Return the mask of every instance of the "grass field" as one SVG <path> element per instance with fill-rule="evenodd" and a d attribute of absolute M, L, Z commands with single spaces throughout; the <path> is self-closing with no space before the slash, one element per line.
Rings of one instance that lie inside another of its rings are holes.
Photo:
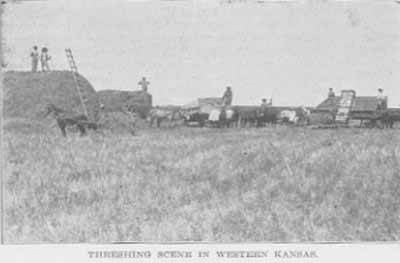
<path fill-rule="evenodd" d="M 216 241 L 220 242 L 255 241 L 369 241 L 400 240 L 400 130 L 357 129 L 315 130 L 303 128 L 278 127 L 261 129 L 231 129 L 227 130 L 192 128 L 185 128 L 139 131 L 137 136 L 104 136 L 92 134 L 82 139 L 76 135 L 64 139 L 57 133 L 26 132 L 12 128 L 6 130 L 5 144 L 6 150 L 6 243 L 144 241 Z"/>

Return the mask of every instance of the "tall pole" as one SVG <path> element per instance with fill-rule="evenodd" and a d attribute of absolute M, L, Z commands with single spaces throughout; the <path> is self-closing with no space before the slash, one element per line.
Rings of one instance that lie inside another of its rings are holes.
<path fill-rule="evenodd" d="M 0 4 L 0 60 L 1 64 L 0 71 L 0 81 L 1 85 L 0 86 L 0 210 L 1 214 L 0 219 L 0 241 L 3 246 L 4 242 L 4 222 L 5 218 L 4 211 L 4 163 L 5 165 L 4 158 L 4 147 L 3 140 L 4 142 L 3 121 L 3 104 L 4 100 L 3 93 L 4 88 L 3 79 L 3 63 L 4 65 L 3 46 L 4 43 L 2 27 L 3 29 L 2 21 L 3 23 L 3 5 L 5 4 Z"/>

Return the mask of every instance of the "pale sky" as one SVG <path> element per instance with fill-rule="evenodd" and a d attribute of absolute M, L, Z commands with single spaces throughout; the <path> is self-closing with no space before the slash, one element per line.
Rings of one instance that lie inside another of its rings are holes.
<path fill-rule="evenodd" d="M 263 97 L 273 97 L 275 105 L 301 105 L 314 106 L 325 98 L 329 87 L 338 92 L 342 89 L 355 89 L 358 95 L 375 95 L 378 87 L 384 88 L 391 106 L 400 106 L 400 5 L 392 1 L 359 1 L 349 2 L 315 1 L 279 2 L 259 4 L 254 1 L 223 6 L 211 0 L 165 1 L 81 0 L 53 0 L 33 3 L 8 4 L 4 18 L 4 33 L 9 51 L 6 55 L 9 70 L 30 70 L 29 52 L 33 45 L 48 46 L 52 58 L 51 67 L 59 70 L 68 69 L 64 48 L 71 48 L 75 56 L 79 70 L 93 85 L 96 90 L 108 89 L 137 90 L 140 77 L 145 76 L 151 83 L 149 89 L 155 104 L 185 104 L 199 97 L 221 96 L 227 85 L 231 85 L 234 93 L 233 104 L 258 104 Z"/>

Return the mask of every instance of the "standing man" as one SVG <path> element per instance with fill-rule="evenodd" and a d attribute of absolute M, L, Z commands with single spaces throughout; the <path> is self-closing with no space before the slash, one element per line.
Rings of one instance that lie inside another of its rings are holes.
<path fill-rule="evenodd" d="M 386 109 L 387 107 L 387 98 L 383 92 L 383 89 L 382 88 L 378 88 L 378 93 L 377 97 L 378 103 L 378 109 Z"/>
<path fill-rule="evenodd" d="M 268 103 L 266 98 L 263 98 L 261 104 L 261 108 L 264 109 L 266 109 L 269 105 L 270 107 L 269 103 Z"/>
<path fill-rule="evenodd" d="M 147 81 L 145 77 L 142 77 L 141 81 L 137 84 L 140 85 L 143 91 L 146 92 L 147 92 L 149 84 L 151 83 Z"/>
<path fill-rule="evenodd" d="M 261 106 L 262 108 L 271 107 L 272 105 L 272 98 L 268 99 L 268 100 L 265 98 L 263 98 L 261 102 Z"/>
<path fill-rule="evenodd" d="M 39 55 L 38 48 L 37 46 L 34 46 L 30 54 L 31 60 L 31 68 L 32 72 L 37 72 L 38 63 L 39 59 Z"/>
<path fill-rule="evenodd" d="M 227 86 L 222 98 L 223 102 L 223 105 L 226 106 L 230 106 L 232 104 L 233 94 L 231 88 L 231 87 Z"/>
<path fill-rule="evenodd" d="M 45 47 L 43 47 L 41 51 L 41 56 L 40 56 L 42 71 L 45 72 L 43 71 L 48 71 L 50 70 L 48 62 L 51 58 L 48 54 L 48 49 Z"/>
<path fill-rule="evenodd" d="M 335 96 L 335 94 L 332 88 L 329 88 L 328 94 L 328 98 L 334 98 Z"/>

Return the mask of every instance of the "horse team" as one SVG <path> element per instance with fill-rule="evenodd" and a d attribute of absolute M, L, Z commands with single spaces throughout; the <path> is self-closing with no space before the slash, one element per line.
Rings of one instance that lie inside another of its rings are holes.
<path fill-rule="evenodd" d="M 205 126 L 223 128 L 236 127 L 259 127 L 274 126 L 278 123 L 304 124 L 308 124 L 308 117 L 310 113 L 306 108 L 301 107 L 284 109 L 275 107 L 239 106 L 231 106 L 227 107 L 221 107 L 212 109 L 208 112 L 204 112 L 197 110 L 183 110 L 179 108 L 166 108 L 156 107 L 150 111 L 147 118 L 151 127 L 160 127 L 162 122 L 176 123 L 181 121 L 184 124 L 188 126 L 198 126 L 203 127 Z"/>
<path fill-rule="evenodd" d="M 252 106 L 230 106 L 228 107 L 221 107 L 212 109 L 208 112 L 204 112 L 197 110 L 188 111 L 177 107 L 156 107 L 150 110 L 146 117 L 150 127 L 155 127 L 160 128 L 162 123 L 166 122 L 170 125 L 182 124 L 187 126 L 191 126 L 195 125 L 201 127 L 205 126 L 222 128 L 239 127 L 264 127 L 269 126 L 274 127 L 278 123 L 307 124 L 309 112 L 304 108 L 279 109 L 275 107 L 267 107 L 267 108 Z M 63 136 L 66 136 L 67 127 L 74 127 L 78 129 L 81 135 L 85 135 L 88 129 L 97 130 L 101 128 L 99 124 L 91 121 L 84 114 L 68 114 L 62 109 L 52 104 L 48 104 L 45 109 L 45 117 L 49 115 L 53 116 Z"/>

